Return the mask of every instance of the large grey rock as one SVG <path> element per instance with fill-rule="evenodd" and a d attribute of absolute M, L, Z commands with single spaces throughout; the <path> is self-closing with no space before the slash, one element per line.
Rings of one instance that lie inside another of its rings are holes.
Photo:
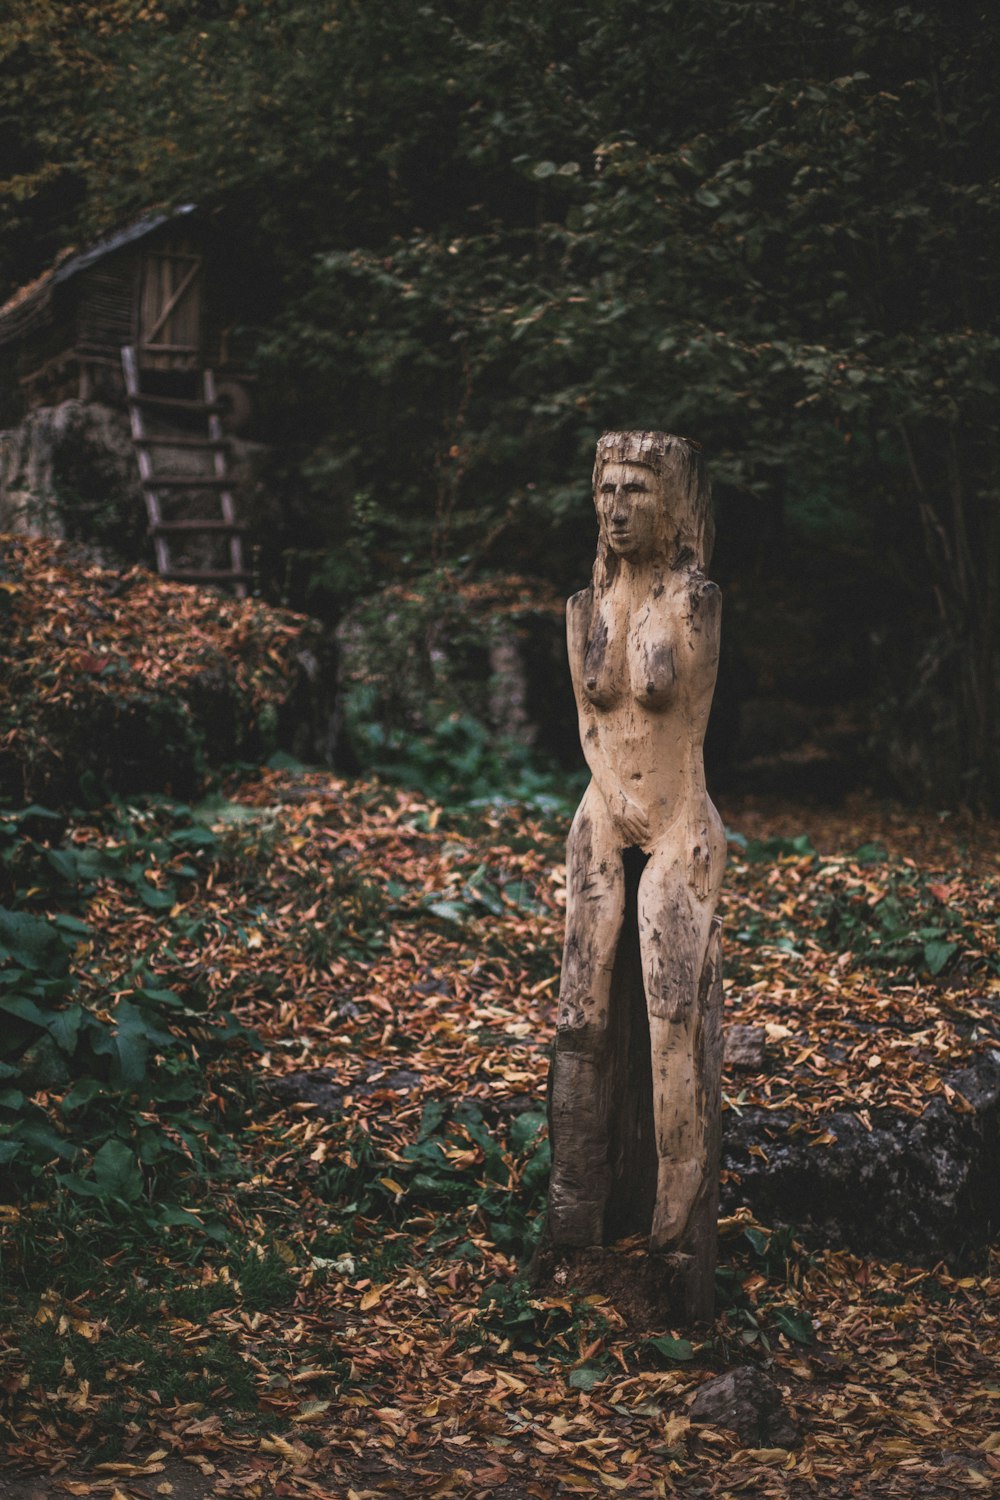
<path fill-rule="evenodd" d="M 755 1073 L 760 1071 L 765 1064 L 766 1033 L 764 1028 L 738 1024 L 732 1024 L 724 1027 L 724 1062 L 726 1067 Z"/>
<path fill-rule="evenodd" d="M 691 1422 L 714 1424 L 734 1430 L 745 1445 L 757 1447 L 796 1447 L 801 1441 L 801 1434 L 797 1423 L 784 1406 L 780 1390 L 768 1376 L 758 1369 L 741 1367 L 707 1382 L 699 1387 L 689 1409 Z"/>
<path fill-rule="evenodd" d="M 941 1094 L 933 1098 L 919 1119 L 890 1108 L 871 1111 L 871 1131 L 855 1113 L 844 1110 L 820 1118 L 814 1131 L 793 1131 L 793 1115 L 750 1107 L 724 1115 L 722 1165 L 731 1175 L 723 1188 L 722 1205 L 724 1213 L 746 1204 L 766 1223 L 781 1221 L 820 1234 L 827 1243 L 842 1244 L 856 1250 L 932 1257 L 960 1254 L 984 1245 L 1000 1231 L 1000 1053 L 991 1050 L 943 1081 L 969 1104 L 969 1110 L 952 1108 Z M 816 1135 L 835 1137 L 827 1143 L 814 1144 Z"/>

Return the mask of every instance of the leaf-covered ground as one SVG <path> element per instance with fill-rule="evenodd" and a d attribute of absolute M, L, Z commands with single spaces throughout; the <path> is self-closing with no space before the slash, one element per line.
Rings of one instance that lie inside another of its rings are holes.
<path fill-rule="evenodd" d="M 308 685 L 301 661 L 304 651 L 322 659 L 321 630 L 314 621 L 252 600 L 237 601 L 193 588 L 170 588 L 144 568 L 100 566 L 88 551 L 51 539 L 3 536 L 0 543 L 0 794 L 3 802 L 98 800 L 110 787 L 120 792 L 173 790 L 174 795 L 189 795 L 198 788 L 209 764 L 266 758 L 290 706 L 304 719 L 323 684 Z"/>
<path fill-rule="evenodd" d="M 712 1329 L 630 1333 L 610 1301 L 534 1295 L 515 1275 L 534 1244 L 547 1167 L 542 1108 L 557 981 L 564 887 L 561 827 L 514 808 L 447 812 L 408 792 L 292 771 L 263 773 L 196 811 L 161 802 L 127 815 L 161 830 L 136 867 L 115 860 L 122 829 L 96 814 L 70 827 L 73 848 L 104 850 L 107 865 L 90 863 L 85 937 L 73 955 L 84 1010 L 100 1018 L 131 984 L 232 1012 L 260 1041 L 212 1054 L 203 1139 L 186 1126 L 177 1149 L 191 1168 L 185 1202 L 202 1227 L 136 1214 L 157 1191 L 158 1163 L 76 1162 L 73 1187 L 1 1209 L 6 1329 L 0 1362 L 10 1464 L 49 1473 L 49 1494 L 179 1495 L 178 1458 L 216 1495 L 526 1497 L 581 1495 L 939 1496 L 990 1492 L 1000 1474 L 1000 1258 L 958 1266 L 889 1264 L 824 1247 L 740 1213 L 722 1222 L 719 1315 Z M 725 895 L 727 1019 L 767 1027 L 767 1070 L 726 1080 L 729 1099 L 791 1108 L 826 1151 L 821 1115 L 835 1105 L 863 1112 L 888 1103 L 916 1114 L 952 1069 L 1000 1039 L 996 827 L 904 813 L 862 799 L 836 814 L 763 804 L 723 808 L 734 837 Z M 700 1383 L 741 1362 L 768 1369 L 802 1428 L 801 1447 L 775 1447 L 690 1421 L 689 1402 Z M 56 1133 L 67 1132 L 66 1089 L 56 1080 L 32 1097 Z M 147 1123 L 170 1133 L 173 1104 L 150 1099 Z M 212 836 L 198 847 L 169 839 L 197 826 Z M 312 1096 L 287 1080 L 310 1072 Z"/>

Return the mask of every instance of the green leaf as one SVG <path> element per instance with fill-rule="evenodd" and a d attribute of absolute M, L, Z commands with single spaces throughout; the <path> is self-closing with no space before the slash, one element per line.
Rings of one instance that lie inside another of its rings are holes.
<path fill-rule="evenodd" d="M 942 972 L 959 948 L 958 943 L 936 940 L 925 943 L 924 948 L 924 960 L 931 975 L 936 976 Z"/>
<path fill-rule="evenodd" d="M 687 1362 L 693 1360 L 695 1356 L 694 1348 L 688 1340 L 681 1338 L 677 1339 L 664 1336 L 647 1340 L 645 1344 L 665 1358 L 674 1362 Z"/>
<path fill-rule="evenodd" d="M 124 998 L 117 1005 L 114 1012 L 115 1023 L 114 1044 L 120 1083 L 125 1088 L 135 1088 L 146 1076 L 146 1063 L 151 1043 L 169 1044 L 172 1039 L 169 1034 L 156 1025 L 147 1014 Z"/>
<path fill-rule="evenodd" d="M 31 1000 L 22 996 L 12 995 L 10 996 L 0 996 L 0 1013 L 5 1013 L 44 1029 L 49 1025 L 50 1017 Z"/>
<path fill-rule="evenodd" d="M 74 1109 L 84 1106 L 104 1093 L 104 1087 L 99 1080 L 92 1077 L 85 1077 L 77 1080 L 71 1089 L 62 1099 L 61 1106 L 63 1113 L 68 1113 Z"/>
<path fill-rule="evenodd" d="M 77 938 L 86 938 L 92 936 L 94 930 L 90 925 L 76 917 L 65 913 L 55 913 L 51 918 L 52 925 L 62 932 L 66 932 Z"/>
<path fill-rule="evenodd" d="M 75 885 L 79 879 L 79 874 L 75 851 L 68 849 L 49 849 L 44 852 L 47 862 L 67 884 Z"/>
<path fill-rule="evenodd" d="M 177 899 L 175 890 L 171 885 L 162 891 L 154 887 L 144 880 L 135 883 L 135 889 L 141 900 L 149 909 L 156 911 L 166 911 L 173 907 Z"/>
<path fill-rule="evenodd" d="M 94 1180 L 99 1194 L 104 1199 L 117 1199 L 127 1204 L 135 1203 L 143 1192 L 144 1184 L 143 1176 L 133 1151 L 125 1142 L 113 1137 L 104 1143 L 93 1159 Z"/>
<path fill-rule="evenodd" d="M 606 1370 L 601 1364 L 589 1361 L 570 1372 L 568 1379 L 568 1385 L 574 1389 L 589 1392 L 606 1378 Z"/>
<path fill-rule="evenodd" d="M 422 1114 L 417 1139 L 418 1144 L 424 1142 L 435 1133 L 447 1115 L 447 1105 L 441 1100 L 432 1100 L 425 1102 Z"/>
<path fill-rule="evenodd" d="M 461 902 L 444 900 L 426 903 L 426 910 L 443 919 L 460 925 L 466 921 L 470 914 L 468 906 Z"/>
<path fill-rule="evenodd" d="M 7 956 L 27 969 L 50 975 L 63 975 L 68 967 L 68 957 L 65 945 L 58 932 L 47 918 L 39 918 L 23 912 L 0 908 L 0 956 Z"/>
<path fill-rule="evenodd" d="M 885 862 L 888 856 L 885 847 L 880 843 L 867 843 L 857 848 L 853 853 L 851 857 L 854 863 L 868 865 Z"/>
<path fill-rule="evenodd" d="M 530 1110 L 517 1116 L 512 1123 L 510 1129 L 510 1143 L 512 1150 L 520 1153 L 526 1151 L 537 1139 L 546 1124 L 546 1116 L 542 1111 Z"/>
<path fill-rule="evenodd" d="M 201 1219 L 194 1214 L 180 1207 L 165 1205 L 158 1205 L 154 1212 L 155 1221 L 160 1225 L 192 1228 L 201 1232 L 204 1228 Z"/>
<path fill-rule="evenodd" d="M 52 1016 L 47 1025 L 48 1032 L 63 1052 L 70 1056 L 74 1052 L 84 1016 L 83 1007 L 75 1005 Z"/>
<path fill-rule="evenodd" d="M 69 1160 L 78 1154 L 77 1148 L 60 1136 L 44 1121 L 28 1119 L 17 1123 L 14 1133 L 15 1137 L 29 1147 L 33 1156 L 40 1161 L 46 1162 L 56 1157 Z"/>
<path fill-rule="evenodd" d="M 815 1339 L 815 1332 L 808 1313 L 793 1309 L 779 1308 L 774 1311 L 775 1322 L 779 1330 L 793 1341 L 802 1344 L 812 1344 Z"/>
<path fill-rule="evenodd" d="M 160 988 L 144 987 L 133 991 L 132 998 L 136 1004 L 151 1003 L 158 1006 L 165 1006 L 169 1009 L 177 1009 L 185 1011 L 190 1009 L 184 1001 L 172 991 Z"/>

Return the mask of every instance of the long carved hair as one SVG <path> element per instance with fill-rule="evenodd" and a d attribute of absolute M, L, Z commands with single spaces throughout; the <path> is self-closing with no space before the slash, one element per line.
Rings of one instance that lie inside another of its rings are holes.
<path fill-rule="evenodd" d="M 662 503 L 657 549 L 667 567 L 677 569 L 692 565 L 702 571 L 709 565 L 714 538 L 711 490 L 698 445 L 689 439 L 653 431 L 605 432 L 598 442 L 593 477 L 593 495 L 596 509 L 605 465 L 611 462 L 637 464 L 651 469 L 658 480 Z M 611 585 L 622 562 L 611 548 L 601 526 L 593 574 L 594 591 L 602 593 Z"/>

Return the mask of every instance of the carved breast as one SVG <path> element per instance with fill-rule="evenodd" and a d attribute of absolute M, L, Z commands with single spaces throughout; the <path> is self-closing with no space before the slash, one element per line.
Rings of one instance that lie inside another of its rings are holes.
<path fill-rule="evenodd" d="M 596 708 L 606 710 L 614 706 L 623 695 L 625 684 L 625 659 L 624 642 L 617 636 L 607 615 L 602 613 L 597 616 L 588 635 L 583 664 L 583 691 L 586 697 Z"/>
<path fill-rule="evenodd" d="M 630 655 L 630 683 L 633 696 L 639 704 L 653 711 L 663 710 L 673 702 L 676 693 L 677 675 L 676 656 L 673 644 L 667 635 L 648 628 L 645 634 L 639 636 Z"/>
<path fill-rule="evenodd" d="M 656 712 L 666 709 L 676 696 L 677 666 L 675 647 L 665 621 L 647 607 L 633 622 L 626 636 L 609 610 L 597 614 L 588 634 L 583 663 L 582 685 L 584 695 L 598 710 L 609 711 L 628 695 L 645 709 Z"/>

